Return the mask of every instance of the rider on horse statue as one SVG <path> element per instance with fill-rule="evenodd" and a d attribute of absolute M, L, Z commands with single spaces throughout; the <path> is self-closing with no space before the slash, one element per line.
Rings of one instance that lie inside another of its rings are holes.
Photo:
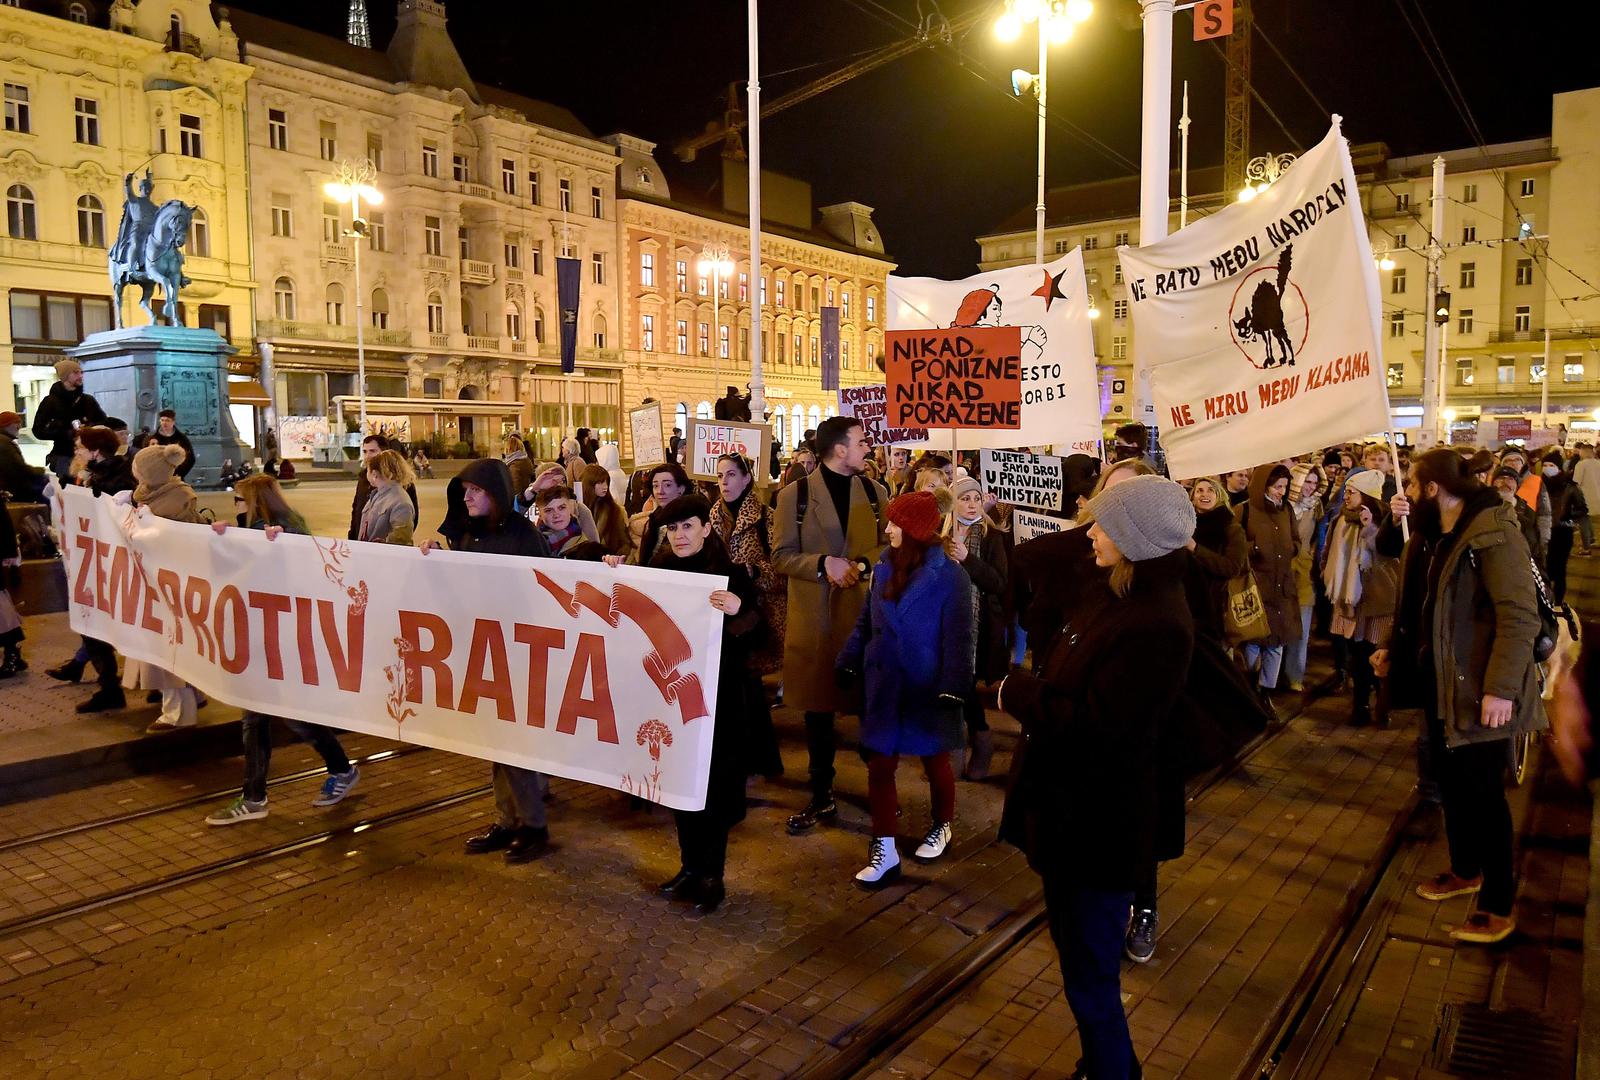
<path fill-rule="evenodd" d="M 124 177 L 125 204 L 116 239 L 110 250 L 108 262 L 113 294 L 114 326 L 121 328 L 121 292 L 129 284 L 139 284 L 142 291 L 140 306 L 151 316 L 152 324 L 161 324 L 163 318 L 157 316 L 150 303 L 153 288 L 159 283 L 164 293 L 163 321 L 170 325 L 178 325 L 176 305 L 179 290 L 191 281 L 182 274 L 183 254 L 180 247 L 186 242 L 194 208 L 174 199 L 158 207 L 150 197 L 153 186 L 152 173 L 147 169 L 136 194 L 133 188 L 134 173 Z"/>

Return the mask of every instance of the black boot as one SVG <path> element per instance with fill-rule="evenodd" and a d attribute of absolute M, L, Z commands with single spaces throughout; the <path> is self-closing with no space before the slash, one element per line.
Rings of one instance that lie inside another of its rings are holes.
<path fill-rule="evenodd" d="M 695 910 L 704 914 L 714 912 L 725 898 L 725 889 L 721 876 L 698 875 L 690 879 L 678 896 L 693 903 Z"/>
<path fill-rule="evenodd" d="M 694 875 L 687 868 L 681 868 L 675 876 L 657 886 L 656 891 L 658 895 L 674 899 L 680 899 L 684 888 L 692 879 Z"/>
<path fill-rule="evenodd" d="M 468 853 L 477 854 L 503 850 L 511 844 L 516 830 L 494 823 L 483 831 L 468 838 L 465 843 L 465 849 Z"/>
<path fill-rule="evenodd" d="M 127 708 L 124 690 L 119 686 L 101 686 L 90 698 L 77 706 L 76 711 L 81 714 L 120 710 Z"/>
<path fill-rule="evenodd" d="M 515 835 L 506 849 L 504 859 L 509 864 L 522 864 L 536 859 L 548 850 L 548 830 L 544 828 L 533 828 L 524 826 L 518 828 Z"/>
<path fill-rule="evenodd" d="M 21 654 L 20 649 L 14 645 L 5 647 L 3 660 L 0 660 L 0 678 L 8 678 L 16 676 L 27 669 L 27 665 Z"/>
<path fill-rule="evenodd" d="M 964 777 L 969 780 L 980 781 L 988 778 L 993 752 L 993 733 L 991 729 L 972 732 L 972 747 L 966 763 Z"/>
<path fill-rule="evenodd" d="M 810 802 L 803 810 L 787 818 L 787 828 L 790 834 L 797 834 L 809 831 L 824 819 L 831 819 L 837 815 L 837 806 L 831 790 L 814 794 Z"/>
<path fill-rule="evenodd" d="M 85 663 L 71 659 L 58 666 L 45 671 L 50 678 L 60 681 L 74 683 L 80 682 L 85 669 Z"/>

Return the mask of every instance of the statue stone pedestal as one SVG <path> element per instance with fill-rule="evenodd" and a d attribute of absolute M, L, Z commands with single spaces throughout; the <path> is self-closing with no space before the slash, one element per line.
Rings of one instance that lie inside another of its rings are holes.
<path fill-rule="evenodd" d="M 237 350 L 211 329 L 153 325 L 98 332 L 67 352 L 84 367 L 84 389 L 95 397 L 107 415 L 125 419 L 133 436 L 143 429 L 157 431 L 157 415 L 162 408 L 175 409 L 177 426 L 192 442 L 196 464 L 186 479 L 194 488 L 218 488 L 224 460 L 231 460 L 236 467 L 255 456 L 240 438 L 229 411 L 227 358 Z"/>

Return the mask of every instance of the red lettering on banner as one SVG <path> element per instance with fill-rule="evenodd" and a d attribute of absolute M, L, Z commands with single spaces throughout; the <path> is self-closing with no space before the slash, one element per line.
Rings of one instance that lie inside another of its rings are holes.
<path fill-rule="evenodd" d="M 1261 406 L 1264 408 L 1280 404 L 1294 397 L 1298 393 L 1300 377 L 1296 375 L 1292 377 L 1276 379 L 1258 385 L 1258 390 Z"/>
<path fill-rule="evenodd" d="M 125 624 L 133 625 L 137 617 L 142 580 L 138 574 L 130 572 L 130 553 L 126 547 L 119 545 L 114 550 L 109 577 L 109 590 L 116 613 Z"/>
<path fill-rule="evenodd" d="M 1209 397 L 1204 401 L 1205 419 L 1210 420 L 1226 416 L 1246 414 L 1250 410 L 1246 391 L 1237 391 Z"/>
<path fill-rule="evenodd" d="M 452 675 L 445 661 L 451 650 L 451 632 L 445 620 L 434 614 L 401 609 L 398 613 L 400 635 L 411 647 L 403 652 L 408 701 L 419 704 L 423 702 L 421 672 L 425 668 L 433 673 L 435 684 L 435 707 L 452 709 Z M 419 632 L 422 628 L 428 630 L 431 637 L 431 648 L 424 650 L 420 647 Z"/>
<path fill-rule="evenodd" d="M 495 701 L 497 718 L 515 723 L 515 705 L 511 685 L 504 637 L 498 620 L 477 619 L 474 623 L 467 667 L 458 711 L 471 715 L 477 712 L 480 699 L 486 697 Z"/>
<path fill-rule="evenodd" d="M 281 617 L 289 611 L 291 605 L 288 597 L 280 594 L 251 591 L 248 596 L 249 606 L 262 612 L 263 642 L 268 678 L 281 681 L 284 676 L 280 637 Z"/>
<path fill-rule="evenodd" d="M 317 601 L 323 638 L 337 686 L 345 692 L 358 693 L 361 687 L 364 647 L 364 631 L 365 609 L 357 611 L 354 606 L 348 606 L 346 613 L 346 637 L 341 641 L 334 618 L 333 602 L 323 599 Z"/>
<path fill-rule="evenodd" d="M 99 610 L 108 615 L 112 614 L 110 598 L 106 590 L 106 569 L 104 560 L 111 550 L 111 544 L 97 540 L 95 546 L 95 565 L 96 605 Z"/>
<path fill-rule="evenodd" d="M 529 647 L 528 662 L 528 713 L 526 722 L 530 726 L 542 728 L 546 727 L 546 700 L 549 666 L 549 653 L 551 649 L 564 649 L 564 632 L 554 628 L 518 623 L 514 625 L 514 640 Z"/>
<path fill-rule="evenodd" d="M 84 553 L 78 564 L 73 589 L 73 602 L 86 607 L 95 607 L 95 597 L 88 587 L 88 579 L 96 543 L 93 538 L 80 533 L 74 537 L 75 546 Z"/>
<path fill-rule="evenodd" d="M 154 606 L 158 596 L 157 589 L 146 582 L 144 588 L 143 606 L 140 618 L 140 627 L 155 634 L 164 632 L 164 624 L 160 616 L 156 614 Z M 142 564 L 136 552 L 133 557 L 136 572 L 135 577 L 143 578 Z M 181 635 L 181 619 L 177 624 Z"/>
<path fill-rule="evenodd" d="M 1192 426 L 1194 422 L 1189 404 L 1185 404 L 1171 408 L 1172 420 L 1172 426 L 1177 427 Z"/>
<path fill-rule="evenodd" d="M 183 641 L 183 628 L 182 607 L 180 600 L 181 583 L 177 574 L 170 569 L 162 568 L 156 574 L 157 582 L 165 602 L 173 617 L 175 642 L 180 645 Z"/>
<path fill-rule="evenodd" d="M 243 596 L 236 586 L 229 584 L 224 587 L 218 595 L 213 614 L 215 638 L 218 644 L 219 664 L 228 674 L 239 674 L 245 671 L 249 663 L 250 649 L 248 614 Z M 233 650 L 231 656 L 227 649 L 227 630 L 231 622 Z M 227 613 L 231 605 L 231 616 Z"/>
<path fill-rule="evenodd" d="M 320 681 L 313 636 L 312 617 L 314 609 L 314 600 L 304 597 L 295 597 L 296 634 L 302 681 L 309 685 L 320 685 Z"/>
<path fill-rule="evenodd" d="M 184 610 L 196 634 L 196 647 L 198 655 L 210 662 L 216 662 L 216 645 L 207 622 L 207 615 L 209 611 L 212 587 L 207 579 L 190 576 L 184 595 Z"/>
<path fill-rule="evenodd" d="M 610 696 L 604 638 L 597 634 L 579 633 L 574 658 L 565 686 L 562 704 L 557 723 L 557 730 L 565 734 L 575 734 L 579 717 L 596 720 L 599 741 L 618 744 L 614 706 Z M 586 680 L 591 687 L 592 697 L 582 697 Z"/>

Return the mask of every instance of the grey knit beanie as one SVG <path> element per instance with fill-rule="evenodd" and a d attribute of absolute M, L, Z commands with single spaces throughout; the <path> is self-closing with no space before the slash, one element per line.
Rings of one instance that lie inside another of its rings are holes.
<path fill-rule="evenodd" d="M 1140 475 L 1107 488 L 1089 502 L 1089 509 L 1095 521 L 1128 560 L 1136 562 L 1157 558 L 1185 546 L 1194 535 L 1196 518 L 1188 493 L 1176 482 L 1154 475 Z"/>

